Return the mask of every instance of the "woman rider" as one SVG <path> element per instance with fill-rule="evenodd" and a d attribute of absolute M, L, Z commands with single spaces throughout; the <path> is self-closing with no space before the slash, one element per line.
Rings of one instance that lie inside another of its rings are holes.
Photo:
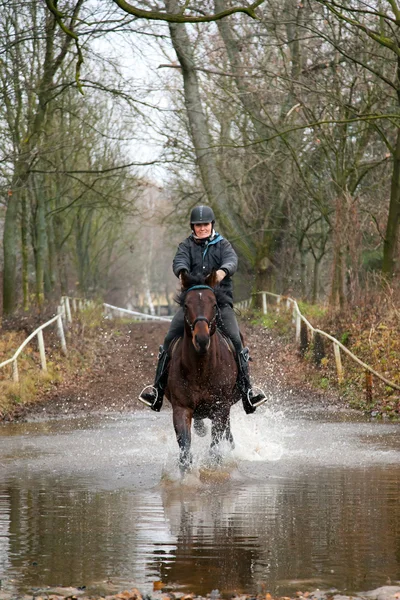
<path fill-rule="evenodd" d="M 178 278 L 183 270 L 193 274 L 202 273 L 206 276 L 215 268 L 218 282 L 229 302 L 220 307 L 220 318 L 219 327 L 231 340 L 236 350 L 238 366 L 238 375 L 237 384 L 241 394 L 245 412 L 249 414 L 255 411 L 257 406 L 266 400 L 264 394 L 255 395 L 251 386 L 248 367 L 249 355 L 248 348 L 243 347 L 238 324 L 233 308 L 232 277 L 236 271 L 238 261 L 237 256 L 231 244 L 214 230 L 215 217 L 212 209 L 207 206 L 197 206 L 192 210 L 190 220 L 192 234 L 182 242 L 179 246 L 173 262 L 173 271 Z M 162 406 L 165 387 L 167 382 L 169 357 L 168 350 L 173 339 L 183 336 L 184 330 L 184 316 L 183 309 L 179 308 L 172 320 L 170 328 L 160 349 L 154 387 L 149 386 L 142 391 L 139 399 L 156 411 L 160 411 Z"/>

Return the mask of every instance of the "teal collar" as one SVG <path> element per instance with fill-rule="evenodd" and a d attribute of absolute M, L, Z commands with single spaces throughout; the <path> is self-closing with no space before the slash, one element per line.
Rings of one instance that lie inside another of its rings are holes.
<path fill-rule="evenodd" d="M 205 285 L 194 285 L 186 290 L 186 292 L 188 292 L 197 289 L 208 289 L 212 291 L 214 294 L 214 289 L 209 286 Z"/>
<path fill-rule="evenodd" d="M 207 245 L 203 253 L 203 260 L 205 257 L 207 252 L 210 245 L 213 245 L 217 243 L 223 239 L 223 238 L 220 234 L 216 234 L 216 235 Z"/>

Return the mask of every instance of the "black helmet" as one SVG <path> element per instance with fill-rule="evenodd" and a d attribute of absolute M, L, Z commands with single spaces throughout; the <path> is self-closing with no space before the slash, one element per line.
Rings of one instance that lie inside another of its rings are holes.
<path fill-rule="evenodd" d="M 190 219 L 191 227 L 193 224 L 206 223 L 215 223 L 215 216 L 213 211 L 210 207 L 203 205 L 196 207 L 192 209 Z"/>

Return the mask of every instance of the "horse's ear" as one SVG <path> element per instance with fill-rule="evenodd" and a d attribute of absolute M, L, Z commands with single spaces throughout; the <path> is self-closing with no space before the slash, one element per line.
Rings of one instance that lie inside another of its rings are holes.
<path fill-rule="evenodd" d="M 190 287 L 189 276 L 188 271 L 184 270 L 183 269 L 180 273 L 180 278 L 182 289 L 186 289 Z"/>
<path fill-rule="evenodd" d="M 211 273 L 205 278 L 205 284 L 212 288 L 214 288 L 217 286 L 218 282 L 217 273 L 215 269 L 213 269 Z"/>

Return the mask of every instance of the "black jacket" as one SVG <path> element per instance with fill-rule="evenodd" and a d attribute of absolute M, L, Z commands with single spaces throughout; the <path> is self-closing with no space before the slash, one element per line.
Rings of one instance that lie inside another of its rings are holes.
<path fill-rule="evenodd" d="M 173 270 L 176 276 L 179 276 L 180 271 L 185 270 L 192 274 L 197 274 L 201 273 L 206 276 L 211 273 L 212 269 L 221 269 L 225 270 L 227 274 L 220 284 L 222 289 L 233 302 L 232 283 L 231 277 L 237 270 L 238 259 L 236 253 L 228 240 L 216 233 L 214 237 L 211 241 L 206 240 L 204 241 L 195 240 L 192 234 L 179 245 L 179 246 L 173 262 Z"/>

